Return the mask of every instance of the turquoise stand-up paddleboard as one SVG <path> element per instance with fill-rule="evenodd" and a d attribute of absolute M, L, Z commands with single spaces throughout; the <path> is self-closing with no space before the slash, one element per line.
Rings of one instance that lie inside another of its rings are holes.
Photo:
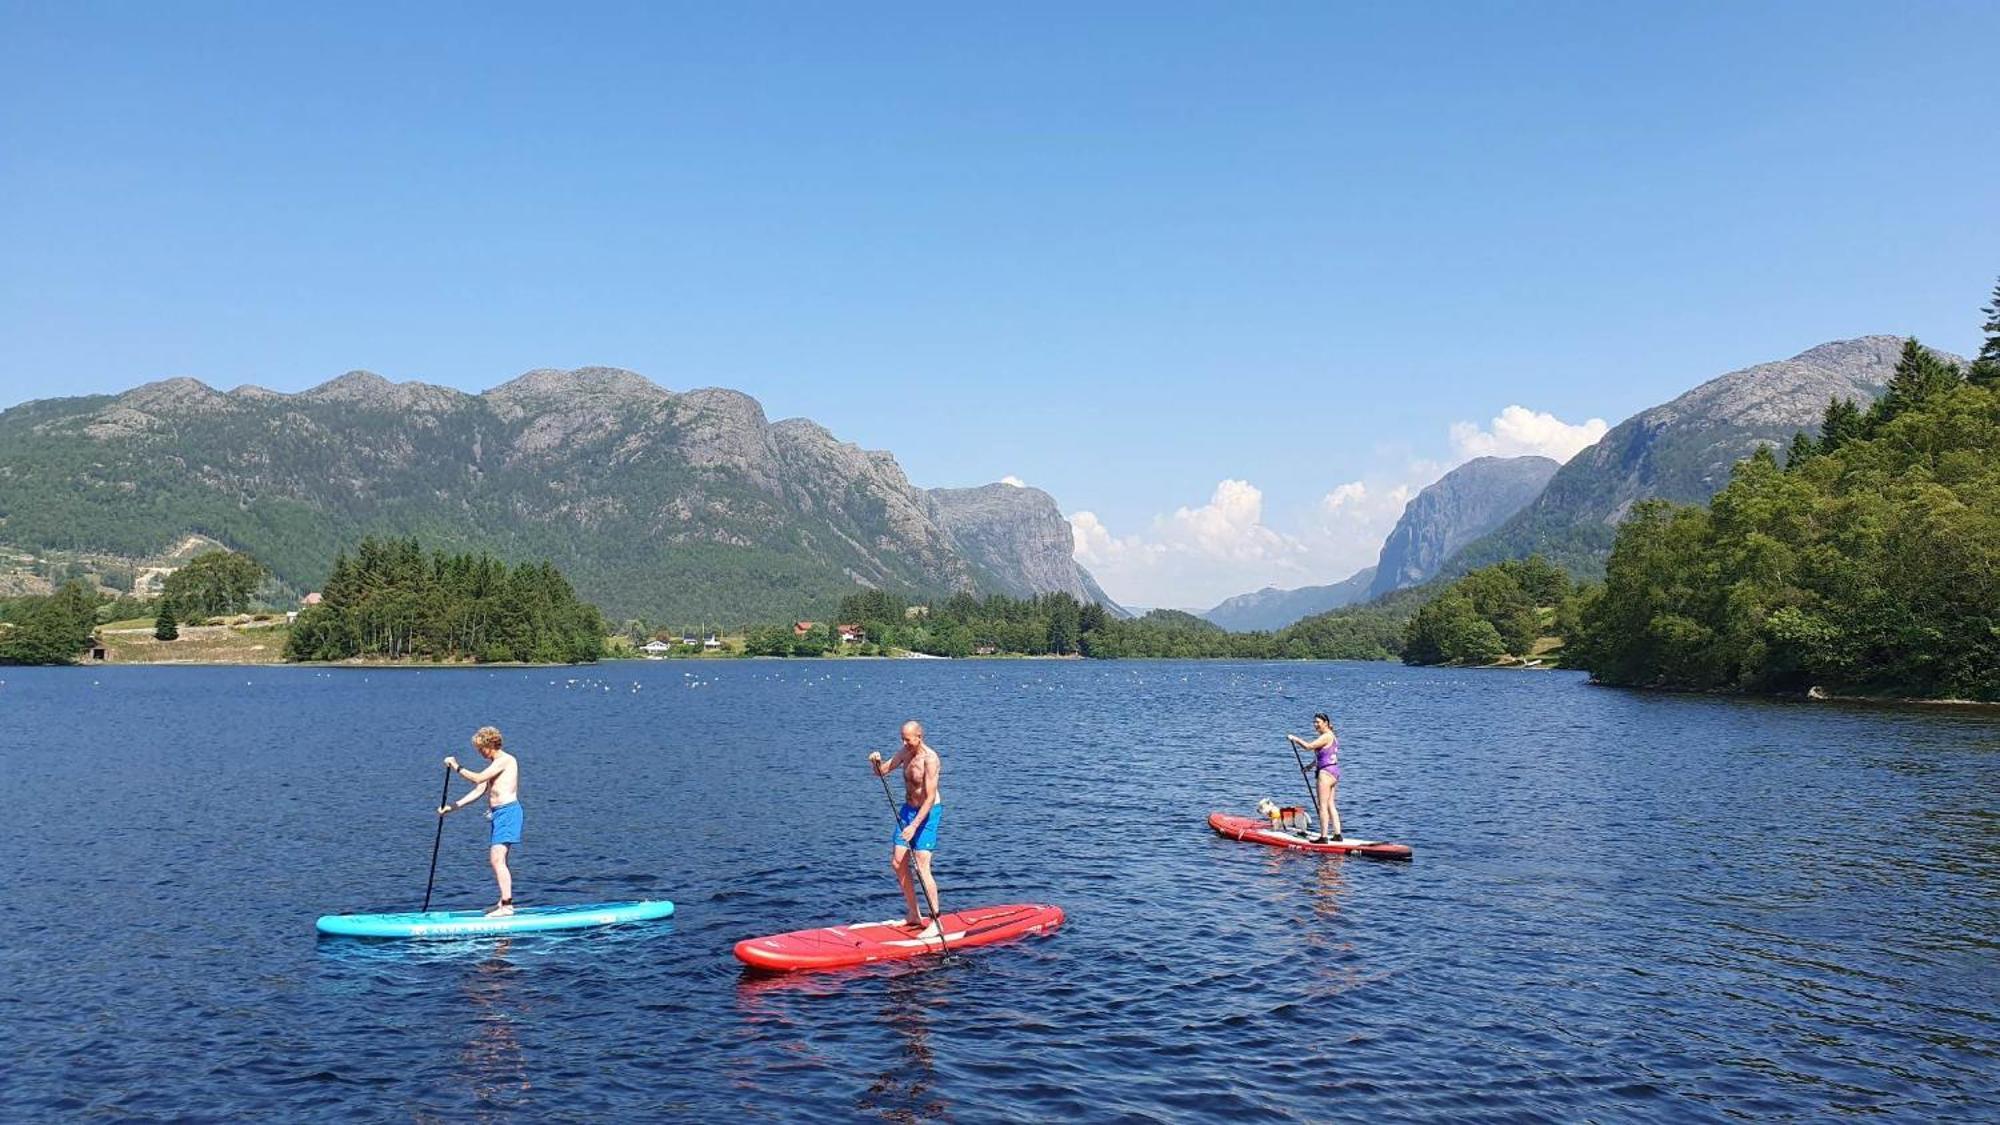
<path fill-rule="evenodd" d="M 315 926 L 321 934 L 354 937 L 432 939 L 553 931 L 659 920 L 670 916 L 675 908 L 669 900 L 521 907 L 508 917 L 487 917 L 480 911 L 426 912 L 328 915 L 319 918 Z"/>

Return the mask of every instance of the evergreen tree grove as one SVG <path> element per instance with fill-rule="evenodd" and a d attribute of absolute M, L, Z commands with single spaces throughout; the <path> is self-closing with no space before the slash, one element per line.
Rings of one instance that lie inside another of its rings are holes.
<path fill-rule="evenodd" d="M 607 627 L 597 608 L 579 600 L 567 580 L 550 563 L 509 565 L 488 555 L 424 553 L 416 541 L 366 539 L 352 555 L 340 553 L 322 591 L 322 603 L 302 611 L 293 626 L 285 657 L 290 660 L 334 661 L 354 658 L 456 660 L 491 662 L 577 663 L 602 658 Z"/>

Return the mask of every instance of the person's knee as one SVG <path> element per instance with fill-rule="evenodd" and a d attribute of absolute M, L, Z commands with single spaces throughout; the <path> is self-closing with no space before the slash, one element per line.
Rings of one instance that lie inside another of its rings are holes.
<path fill-rule="evenodd" d="M 913 857 L 913 863 L 919 872 L 927 876 L 930 871 L 930 854 L 925 852 L 914 852 Z"/>

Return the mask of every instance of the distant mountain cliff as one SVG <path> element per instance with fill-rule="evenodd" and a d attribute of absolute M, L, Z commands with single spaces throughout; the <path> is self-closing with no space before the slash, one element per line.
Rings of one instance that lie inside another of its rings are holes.
<path fill-rule="evenodd" d="M 1716 377 L 1671 401 L 1625 420 L 1558 470 L 1538 497 L 1489 535 L 1469 545 L 1448 563 L 1447 572 L 1458 573 L 1505 558 L 1519 558 L 1537 552 L 1582 573 L 1600 572 L 1617 525 L 1636 501 L 1656 497 L 1689 503 L 1706 501 L 1728 481 L 1732 465 L 1764 445 L 1783 447 L 1797 430 L 1815 433 L 1830 397 L 1845 396 L 1865 403 L 1880 395 L 1896 363 L 1904 338 L 1878 335 L 1820 345 L 1786 360 L 1761 364 Z"/>
<path fill-rule="evenodd" d="M 248 386 L 224 393 L 190 378 L 147 384 L 123 395 L 34 401 L 0 413 L 0 543 L 32 550 L 93 550 L 145 558 L 194 533 L 249 551 L 299 589 L 321 582 L 335 552 L 366 533 L 416 535 L 437 548 L 481 547 L 515 557 L 551 557 L 611 616 L 736 623 L 824 613 L 845 593 L 870 585 L 921 596 L 960 590 L 1025 594 L 1057 591 L 1102 598 L 1092 578 L 1073 561 L 1069 526 L 1045 492 L 1004 486 L 928 491 L 912 487 L 891 453 L 860 450 L 805 419 L 768 423 L 757 400 L 730 390 L 668 391 L 627 370 L 537 370 L 478 395 L 356 371 L 297 395 Z"/>
<path fill-rule="evenodd" d="M 1122 615 L 1124 611 L 1102 591 L 1089 573 L 1073 561 L 1073 531 L 1052 497 L 1041 489 L 997 483 L 973 488 L 929 490 L 927 494 L 936 521 L 950 535 L 981 581 L 981 585 L 1018 598 L 1065 591 L 1083 602 L 1097 602 Z"/>
<path fill-rule="evenodd" d="M 1364 599 L 1377 572 L 1376 567 L 1368 567 L 1340 583 L 1283 590 L 1273 587 L 1230 598 L 1200 615 L 1204 619 L 1232 632 L 1279 630 L 1303 618 L 1355 603 Z"/>
<path fill-rule="evenodd" d="M 1384 544 L 1367 595 L 1372 597 L 1429 580 L 1460 548 L 1495 529 L 1537 497 L 1560 467 L 1556 461 L 1536 455 L 1508 458 L 1480 457 L 1456 468 L 1420 492 L 1407 506 Z"/>

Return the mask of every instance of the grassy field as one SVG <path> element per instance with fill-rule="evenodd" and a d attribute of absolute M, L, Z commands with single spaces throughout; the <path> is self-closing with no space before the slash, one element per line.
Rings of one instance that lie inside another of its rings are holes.
<path fill-rule="evenodd" d="M 99 629 L 111 663 L 192 663 L 269 664 L 281 661 L 290 630 L 282 620 L 271 623 L 248 623 L 239 625 L 181 626 L 178 640 L 161 642 L 154 638 L 152 622 L 116 622 Z"/>

